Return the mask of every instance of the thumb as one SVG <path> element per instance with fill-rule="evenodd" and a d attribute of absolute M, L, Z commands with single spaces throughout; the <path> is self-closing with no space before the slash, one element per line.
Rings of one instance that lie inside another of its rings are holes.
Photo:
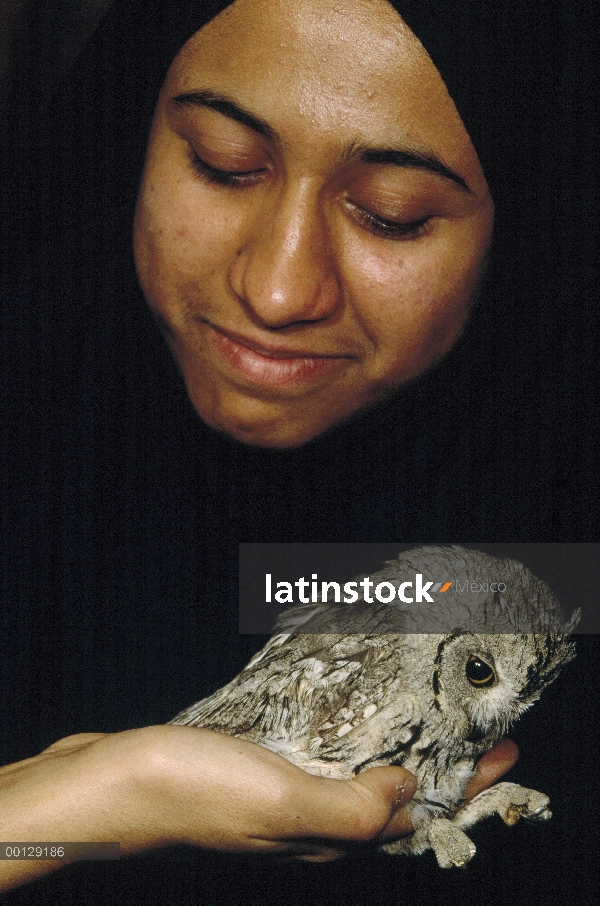
<path fill-rule="evenodd" d="M 319 813 L 312 824 L 312 833 L 324 839 L 333 839 L 351 842 L 367 842 L 375 839 L 386 830 L 393 818 L 396 831 L 396 815 L 415 793 L 417 783 L 413 774 L 401 767 L 381 767 L 368 770 L 350 780 L 323 780 L 319 798 Z M 413 826 L 405 815 L 405 820 L 400 819 L 397 834 L 412 832 Z"/>
<path fill-rule="evenodd" d="M 376 836 L 389 839 L 414 832 L 414 827 L 404 807 L 413 798 L 418 785 L 415 776 L 404 768 L 394 767 L 382 767 L 369 770 L 359 775 L 354 782 L 363 784 L 372 790 L 374 794 L 381 796 L 390 801 L 392 805 L 392 810 L 389 819 Z"/>

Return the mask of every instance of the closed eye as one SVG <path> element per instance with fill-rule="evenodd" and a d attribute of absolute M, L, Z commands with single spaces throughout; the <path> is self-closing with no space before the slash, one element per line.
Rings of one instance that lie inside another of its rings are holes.
<path fill-rule="evenodd" d="M 352 205 L 353 216 L 361 225 L 370 232 L 385 239 L 395 240 L 414 239 L 419 238 L 428 232 L 428 225 L 432 219 L 432 215 L 426 215 L 418 219 L 405 222 L 400 222 L 384 219 L 356 205 Z"/>
<path fill-rule="evenodd" d="M 356 205 L 352 205 L 353 214 L 356 220 L 370 232 L 383 238 L 392 240 L 415 239 L 426 233 L 428 224 L 433 217 L 429 214 L 421 218 L 405 222 L 399 222 L 385 219 Z M 206 162 L 192 150 L 191 155 L 191 160 L 194 170 L 212 184 L 239 188 L 251 186 L 257 183 L 267 171 L 266 167 L 248 171 L 230 171 L 214 167 Z"/>
<path fill-rule="evenodd" d="M 248 171 L 230 171 L 216 168 L 208 164 L 193 151 L 191 153 L 191 161 L 195 171 L 200 174 L 203 178 L 214 184 L 235 187 L 243 187 L 252 185 L 261 179 L 266 171 L 266 168 Z"/>

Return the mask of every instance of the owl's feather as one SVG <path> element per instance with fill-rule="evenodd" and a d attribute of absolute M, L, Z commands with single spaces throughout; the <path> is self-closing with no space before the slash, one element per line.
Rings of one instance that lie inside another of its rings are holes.
<path fill-rule="evenodd" d="M 445 616 L 458 614 L 463 622 L 450 632 L 402 634 L 363 631 L 367 628 L 389 626 L 392 618 L 385 611 L 398 606 L 360 601 L 341 610 L 340 605 L 306 605 L 292 609 L 281 617 L 281 628 L 289 630 L 276 635 L 227 686 L 178 715 L 171 723 L 200 726 L 249 739 L 278 753 L 310 773 L 345 779 L 372 766 L 395 764 L 407 768 L 417 776 L 418 790 L 409 807 L 416 833 L 385 849 L 395 852 L 419 853 L 432 846 L 441 866 L 466 863 L 475 851 L 463 828 L 496 810 L 509 824 L 520 815 L 549 818 L 546 796 L 511 784 L 498 784 L 461 809 L 465 787 L 480 756 L 497 742 L 574 655 L 574 645 L 567 639 L 574 622 L 564 623 L 558 604 L 547 587 L 516 561 L 501 560 L 457 547 L 409 550 L 372 579 L 399 583 L 410 569 L 429 575 L 457 575 L 478 582 L 492 570 L 506 578 L 507 594 L 473 595 L 464 600 L 444 598 Z M 318 631 L 340 621 L 344 617 L 344 634 Z M 506 628 L 530 628 L 515 635 Z M 493 679 L 480 683 L 488 668 Z"/>

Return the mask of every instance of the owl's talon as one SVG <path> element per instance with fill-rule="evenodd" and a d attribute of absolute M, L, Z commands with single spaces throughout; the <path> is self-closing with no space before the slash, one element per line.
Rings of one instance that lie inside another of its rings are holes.
<path fill-rule="evenodd" d="M 522 815 L 526 820 L 540 821 L 544 821 L 549 820 L 552 816 L 552 812 L 547 807 L 541 806 L 536 810 Z"/>
<path fill-rule="evenodd" d="M 548 807 L 549 799 L 546 795 L 538 791 L 525 788 L 511 782 L 502 782 L 484 791 L 458 813 L 460 823 L 463 827 L 468 826 L 483 817 L 497 811 L 504 823 L 510 826 L 515 825 L 521 817 L 535 821 L 548 820 L 552 814 Z"/>

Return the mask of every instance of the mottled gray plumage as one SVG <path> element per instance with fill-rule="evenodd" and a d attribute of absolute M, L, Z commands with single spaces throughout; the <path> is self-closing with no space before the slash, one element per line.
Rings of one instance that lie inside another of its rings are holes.
<path fill-rule="evenodd" d="M 463 582 L 505 581 L 507 592 L 443 596 L 420 610 L 428 626 L 436 622 L 442 607 L 445 620 L 457 618 L 452 632 L 391 633 L 388 626 L 398 626 L 399 603 L 385 605 L 360 601 L 344 608 L 344 633 L 322 632 L 331 623 L 339 624 L 343 605 L 314 604 L 293 608 L 281 617 L 278 633 L 227 686 L 178 715 L 171 723 L 200 726 L 242 737 L 271 749 L 310 773 L 346 779 L 370 767 L 393 764 L 404 766 L 416 775 L 419 789 L 408 807 L 416 833 L 384 847 L 388 852 L 419 853 L 433 847 L 440 866 L 465 865 L 476 850 L 463 829 L 496 812 L 510 825 L 522 816 L 544 820 L 550 817 L 547 796 L 511 783 L 498 783 L 462 806 L 464 790 L 479 757 L 496 743 L 574 656 L 574 644 L 567 639 L 579 615 L 566 624 L 551 590 L 516 561 L 502 560 L 454 546 L 421 548 L 404 553 L 371 579 L 399 583 L 412 571 L 439 578 L 460 576 Z M 415 608 L 406 608 L 406 628 L 414 626 Z"/>

